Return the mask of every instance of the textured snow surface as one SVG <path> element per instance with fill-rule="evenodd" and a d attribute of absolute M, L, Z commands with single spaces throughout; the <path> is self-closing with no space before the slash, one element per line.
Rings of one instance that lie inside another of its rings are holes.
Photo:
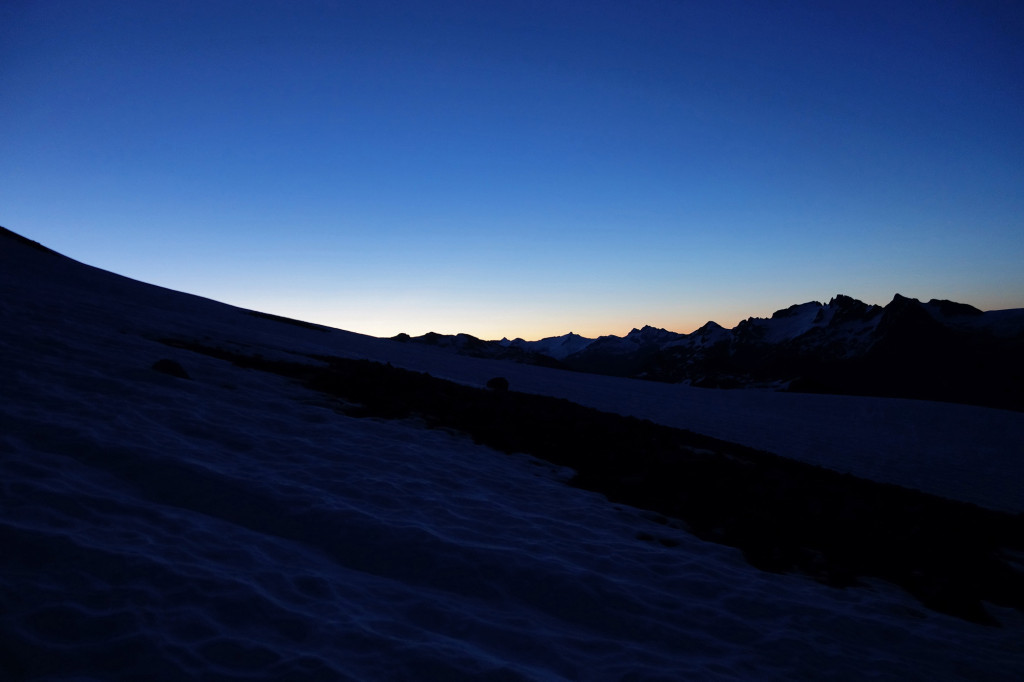
<path fill-rule="evenodd" d="M 515 388 L 553 394 L 712 433 L 788 447 L 831 443 L 830 463 L 883 471 L 974 470 L 975 450 L 930 450 L 941 416 L 967 415 L 948 428 L 965 448 L 986 440 L 970 429 L 1004 422 L 1008 440 L 1020 433 L 1020 415 L 955 406 L 937 414 L 929 404 L 754 393 L 711 392 L 483 362 L 337 331 L 323 332 L 254 317 L 231 307 L 130 282 L 0 238 L 0 679 L 111 679 L 594 680 L 765 679 L 1018 680 L 1024 673 L 1024 618 L 1018 613 L 990 607 L 1004 628 L 986 628 L 921 609 L 911 597 L 883 584 L 837 591 L 798 576 L 761 573 L 746 564 L 737 551 L 708 543 L 563 482 L 570 473 L 524 456 L 504 456 L 446 431 L 422 429 L 415 421 L 390 422 L 344 417 L 328 399 L 281 378 L 166 346 L 155 340 L 173 335 L 294 360 L 307 351 L 378 357 L 473 383 L 504 372 Z M 847 442 L 865 424 L 899 442 L 879 454 Z M 980 455 L 1007 468 L 1002 475 L 1021 480 L 1018 452 Z M 176 379 L 149 368 L 164 357 L 180 361 L 192 380 Z M 889 460 L 896 455 L 918 462 L 894 468 Z"/>

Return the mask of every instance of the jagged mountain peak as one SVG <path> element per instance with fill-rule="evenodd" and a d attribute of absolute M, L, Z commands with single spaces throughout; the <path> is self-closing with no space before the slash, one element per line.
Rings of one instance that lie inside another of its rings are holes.
<path fill-rule="evenodd" d="M 827 303 L 828 307 L 850 308 L 853 307 L 866 306 L 866 304 L 859 300 L 850 296 L 843 294 L 837 294 Z"/>
<path fill-rule="evenodd" d="M 640 329 L 634 328 L 622 341 L 628 344 L 634 344 L 644 347 L 655 345 L 662 346 L 685 340 L 687 335 L 682 334 L 664 329 L 647 325 Z"/>
<path fill-rule="evenodd" d="M 912 317 L 920 319 L 931 319 L 932 317 L 919 299 L 903 296 L 897 293 L 889 304 L 883 307 L 883 321 L 900 318 L 908 317 Z"/>
<path fill-rule="evenodd" d="M 721 325 L 714 321 L 708 321 L 703 325 L 692 333 L 695 334 L 700 334 L 720 330 L 725 331 L 725 328 L 721 326 Z"/>
<path fill-rule="evenodd" d="M 838 294 L 830 300 L 828 304 L 822 307 L 817 323 L 836 326 L 854 322 L 864 322 L 870 320 L 883 311 L 880 306 L 867 304 L 855 298 L 842 294 Z"/>
<path fill-rule="evenodd" d="M 625 338 L 634 337 L 648 337 L 667 334 L 676 334 L 675 332 L 671 332 L 665 329 L 651 326 L 652 325 L 646 325 L 639 329 L 633 328 Z"/>
<path fill-rule="evenodd" d="M 779 319 L 788 318 L 809 313 L 811 310 L 815 312 L 823 306 L 819 301 L 811 301 L 805 303 L 792 305 L 787 308 L 775 311 L 770 319 Z"/>

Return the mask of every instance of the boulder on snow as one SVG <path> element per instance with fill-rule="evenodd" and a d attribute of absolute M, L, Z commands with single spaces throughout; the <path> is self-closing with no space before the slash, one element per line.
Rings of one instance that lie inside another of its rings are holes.
<path fill-rule="evenodd" d="M 504 377 L 494 377 L 487 381 L 486 386 L 496 392 L 507 392 L 509 388 L 509 381 Z"/>

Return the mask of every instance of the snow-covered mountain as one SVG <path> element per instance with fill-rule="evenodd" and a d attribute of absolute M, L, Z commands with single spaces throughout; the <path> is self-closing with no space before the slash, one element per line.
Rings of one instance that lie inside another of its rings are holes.
<path fill-rule="evenodd" d="M 504 339 L 498 342 L 501 346 L 521 349 L 533 353 L 542 354 L 557 360 L 561 360 L 586 348 L 593 340 L 571 332 L 563 336 L 549 337 L 536 341 L 526 341 L 518 337 L 511 341 Z"/>
<path fill-rule="evenodd" d="M 1022 414 L 1000 410 L 887 399 L 705 390 L 459 356 L 437 348 L 373 338 L 233 307 L 119 277 L 70 260 L 0 229 L 0 679 L 447 680 L 906 679 L 1017 680 L 1024 674 L 1024 614 L 1011 603 L 1020 580 L 1020 548 L 1013 550 L 1014 517 L 808 467 L 671 427 L 683 427 L 846 471 L 1000 509 L 1024 511 L 1018 484 L 1024 471 Z M 843 557 L 846 550 L 898 529 L 917 507 L 936 510 L 905 528 L 914 535 L 936 533 L 904 573 L 920 583 L 902 586 L 886 551 Z M 666 465 L 684 465 L 695 485 L 687 501 L 667 495 L 690 521 L 618 501 L 637 491 L 651 502 L 657 487 L 673 480 Z M 993 596 L 960 616 L 934 610 L 961 588 L 938 579 L 953 558 L 956 569 L 989 577 L 979 586 Z M 785 562 L 785 544 L 749 545 L 763 536 L 783 540 L 797 533 L 821 549 L 802 548 L 796 572 L 765 572 L 749 561 Z M 865 575 L 845 590 L 827 585 L 826 567 L 869 567 L 874 560 L 893 575 Z M 776 490 L 779 499 L 737 504 L 735 490 Z M 746 515 L 766 523 L 753 538 L 736 537 Z M 480 388 L 500 372 L 512 386 L 507 394 Z M 845 530 L 801 521 L 851 517 Z M 485 443 L 518 442 L 523 449 L 506 454 Z M 770 528 L 778 518 L 794 518 L 790 526 Z M 549 460 L 529 454 L 547 444 Z M 826 481 L 827 492 L 799 480 Z M 894 504 L 878 517 L 880 499 Z"/>
<path fill-rule="evenodd" d="M 431 335 L 410 340 L 444 346 L 468 354 L 542 364 L 545 356 L 561 367 L 578 371 L 723 388 L 771 387 L 793 391 L 904 397 L 1024 409 L 1024 309 L 984 312 L 965 304 L 933 299 L 925 303 L 897 294 L 887 306 L 870 305 L 841 294 L 826 303 L 808 302 L 777 311 L 769 318 L 748 318 L 729 331 L 711 321 L 689 335 L 646 326 L 621 337 L 612 335 L 590 340 L 574 335 L 533 342 L 490 342 L 472 338 L 472 346 L 457 343 L 454 337 Z M 500 350 L 512 347 L 530 352 L 529 356 L 516 357 Z"/>

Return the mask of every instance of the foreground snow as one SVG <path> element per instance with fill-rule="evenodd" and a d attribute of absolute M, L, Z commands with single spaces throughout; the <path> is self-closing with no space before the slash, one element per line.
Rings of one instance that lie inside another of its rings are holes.
<path fill-rule="evenodd" d="M 2 487 L 0 589 L 0 677 L 203 679 L 1019 679 L 1024 672 L 1024 617 L 993 607 L 1004 628 L 986 628 L 924 610 L 910 597 L 884 584 L 836 591 L 800 577 L 765 574 L 749 567 L 735 550 L 698 541 L 683 531 L 564 484 L 568 472 L 522 456 L 503 456 L 455 435 L 415 424 L 350 418 L 324 397 L 277 377 L 165 346 L 157 339 L 182 336 L 295 360 L 309 351 L 380 358 L 470 383 L 504 372 L 518 389 L 547 393 L 757 444 L 762 441 L 796 449 L 803 443 L 834 465 L 916 475 L 938 468 L 940 484 L 974 469 L 954 447 L 933 453 L 931 431 L 951 415 L 965 415 L 947 428 L 961 448 L 987 443 L 979 455 L 1020 479 L 1020 450 L 998 453 L 999 439 L 1019 435 L 1021 416 L 992 410 L 891 401 L 798 396 L 712 392 L 480 362 L 340 332 L 313 330 L 255 317 L 219 304 L 133 283 L 0 239 L 0 483 Z M 847 442 L 867 423 L 866 446 L 895 439 L 905 463 Z M 994 507 L 1021 501 L 975 480 L 972 494 Z M 149 369 L 155 359 L 178 359 L 192 380 L 177 379 Z"/>

